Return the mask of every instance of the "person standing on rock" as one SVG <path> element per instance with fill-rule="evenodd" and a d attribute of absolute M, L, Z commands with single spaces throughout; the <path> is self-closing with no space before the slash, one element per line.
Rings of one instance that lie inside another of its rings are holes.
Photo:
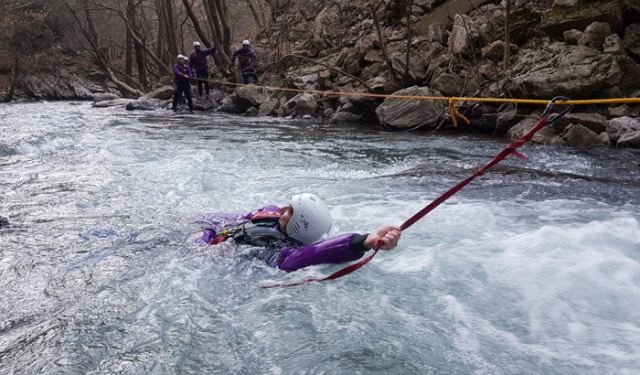
<path fill-rule="evenodd" d="M 193 70 L 189 66 L 187 57 L 182 55 L 177 55 L 177 63 L 173 65 L 175 87 L 174 91 L 172 109 L 175 113 L 177 110 L 177 106 L 181 99 L 183 93 L 187 100 L 190 112 L 193 112 L 193 106 L 190 81 L 194 76 Z"/>
<path fill-rule="evenodd" d="M 198 99 L 203 98 L 203 90 L 207 93 L 204 98 L 208 99 L 210 91 L 209 83 L 208 81 L 209 75 L 207 59 L 207 56 L 212 55 L 216 52 L 216 47 L 202 49 L 200 43 L 197 41 L 193 43 L 194 51 L 190 56 L 189 61 L 189 65 L 195 72 L 197 79 Z"/>
<path fill-rule="evenodd" d="M 241 48 L 236 50 L 233 55 L 233 59 L 236 67 L 240 69 L 241 71 L 244 84 L 249 84 L 249 78 L 253 78 L 254 83 L 258 84 L 257 67 L 257 58 L 255 52 L 251 48 L 250 42 L 247 40 L 243 40 Z"/>

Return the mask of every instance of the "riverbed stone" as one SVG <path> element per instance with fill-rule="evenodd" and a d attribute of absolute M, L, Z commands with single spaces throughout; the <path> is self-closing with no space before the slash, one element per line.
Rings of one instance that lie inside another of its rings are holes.
<path fill-rule="evenodd" d="M 585 29 L 583 34 L 578 42 L 579 45 L 583 45 L 595 48 L 599 50 L 602 50 L 604 44 L 605 38 L 611 34 L 611 28 L 609 24 L 605 22 L 593 22 Z"/>
<path fill-rule="evenodd" d="M 635 23 L 637 24 L 632 24 L 626 27 L 624 34 L 624 44 L 627 50 L 636 55 L 640 56 L 640 23 Z"/>
<path fill-rule="evenodd" d="M 447 106 L 441 102 L 414 100 L 403 100 L 391 98 L 387 98 L 377 108 L 375 112 L 380 123 L 386 127 L 400 129 L 408 129 L 422 127 L 433 128 L 437 126 L 438 122 L 442 115 L 446 110 Z M 394 95 L 423 96 L 441 96 L 441 93 L 428 87 L 422 87 L 414 86 L 395 92 Z"/>
<path fill-rule="evenodd" d="M 114 107 L 125 107 L 130 103 L 134 102 L 136 100 L 134 99 L 118 98 L 120 99 L 107 100 L 96 102 L 92 104 L 92 106 L 97 108 Z"/>
<path fill-rule="evenodd" d="M 607 118 L 597 113 L 570 113 L 558 119 L 553 125 L 556 133 L 560 134 L 564 132 L 566 127 L 567 127 L 571 124 L 579 124 L 591 130 L 597 134 L 604 132 L 607 128 L 608 122 Z"/>
<path fill-rule="evenodd" d="M 560 95 L 576 98 L 596 97 L 609 88 L 618 87 L 622 93 L 626 94 L 640 87 L 640 66 L 627 56 L 618 56 L 601 53 L 594 49 L 584 46 L 572 46 L 559 42 L 551 42 L 534 49 L 521 49 L 510 75 L 502 81 L 502 87 L 514 96 L 542 98 L 548 98 Z"/>
<path fill-rule="evenodd" d="M 618 144 L 620 139 L 627 133 L 636 132 L 640 132 L 640 121 L 639 119 L 626 116 L 624 117 L 616 118 L 609 120 L 607 128 L 607 132 L 614 143 Z"/>
<path fill-rule="evenodd" d="M 248 86 L 241 86 L 236 88 L 231 96 L 233 106 L 232 110 L 226 112 L 244 113 L 251 107 L 259 108 L 262 102 L 267 99 L 268 95 L 263 92 L 258 86 L 250 85 Z"/>
<path fill-rule="evenodd" d="M 112 93 L 97 93 L 93 94 L 93 102 L 95 103 L 105 101 L 120 99 L 121 98 L 117 95 Z"/>
<path fill-rule="evenodd" d="M 508 130 L 508 136 L 510 140 L 514 141 L 524 136 L 539 120 L 539 114 L 533 114 L 532 116 L 526 118 Z M 543 128 L 535 134 L 531 140 L 532 143 L 549 144 L 556 144 L 559 140 L 553 128 L 548 126 Z"/>
<path fill-rule="evenodd" d="M 614 55 L 626 55 L 626 52 L 622 38 L 617 34 L 611 34 L 605 38 L 603 46 L 603 52 Z"/>
<path fill-rule="evenodd" d="M 171 98 L 173 95 L 173 87 L 169 85 L 165 85 L 167 86 L 162 86 L 146 94 L 145 95 L 146 98 L 150 99 L 154 99 L 165 100 Z"/>
<path fill-rule="evenodd" d="M 632 131 L 622 135 L 617 141 L 617 145 L 628 147 L 636 148 L 640 148 L 640 131 Z"/>
<path fill-rule="evenodd" d="M 298 116 L 311 115 L 315 115 L 318 108 L 318 104 L 316 96 L 312 94 L 308 93 L 300 93 L 286 102 L 285 106 L 285 112 L 292 115 Z"/>
<path fill-rule="evenodd" d="M 127 104 L 126 105 L 126 110 L 130 111 L 139 110 L 144 111 L 160 109 L 158 105 L 152 101 L 144 97 L 141 97 Z"/>
<path fill-rule="evenodd" d="M 568 146 L 579 148 L 589 148 L 608 145 L 608 143 L 604 144 L 602 139 L 599 134 L 588 128 L 582 125 L 578 124 L 569 124 L 563 134 L 563 138 Z"/>

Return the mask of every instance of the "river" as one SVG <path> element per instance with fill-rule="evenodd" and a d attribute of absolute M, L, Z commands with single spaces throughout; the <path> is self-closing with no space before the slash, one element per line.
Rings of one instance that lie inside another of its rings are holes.
<path fill-rule="evenodd" d="M 284 289 L 262 289 L 261 285 L 329 274 L 340 266 L 318 266 L 287 274 L 250 257 L 245 249 L 202 247 L 195 244 L 199 219 L 212 212 L 246 212 L 269 203 L 284 204 L 296 192 L 312 192 L 325 199 L 335 219 L 332 234 L 369 231 L 388 223 L 399 224 L 503 148 L 505 140 L 484 136 L 389 132 L 365 126 L 347 126 L 308 121 L 235 117 L 221 114 L 172 115 L 169 111 L 129 112 L 119 109 L 92 109 L 88 103 L 44 103 L 0 105 L 0 215 L 11 223 L 0 229 L 0 374 L 566 374 L 639 374 L 640 366 L 640 150 L 618 149 L 579 150 L 555 146 L 527 145 L 522 149 L 532 160 L 509 159 L 404 232 L 398 248 L 383 253 L 359 271 L 336 281 Z"/>

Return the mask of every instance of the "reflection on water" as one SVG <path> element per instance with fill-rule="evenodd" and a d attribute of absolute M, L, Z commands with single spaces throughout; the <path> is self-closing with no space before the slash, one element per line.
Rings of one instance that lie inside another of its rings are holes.
<path fill-rule="evenodd" d="M 498 152 L 505 142 L 485 137 L 382 132 L 365 126 L 345 126 L 277 119 L 256 119 L 219 115 L 173 115 L 166 111 L 135 113 L 64 103 L 0 105 L 0 215 L 11 223 L 0 229 L 0 374 L 94 373 L 343 374 L 523 374 L 637 374 L 640 370 L 640 230 L 638 150 L 614 149 L 584 151 L 548 146 L 526 146 L 531 162 L 509 159 L 405 232 L 398 250 L 380 255 L 372 264 L 339 281 L 291 289 L 260 289 L 259 284 L 328 274 L 337 267 L 322 266 L 285 274 L 250 257 L 251 249 L 202 248 L 193 244 L 200 216 L 213 211 L 243 212 L 268 203 L 282 204 L 296 192 L 311 191 L 326 199 L 335 219 L 334 232 L 369 231 L 385 223 L 400 223 Z"/>

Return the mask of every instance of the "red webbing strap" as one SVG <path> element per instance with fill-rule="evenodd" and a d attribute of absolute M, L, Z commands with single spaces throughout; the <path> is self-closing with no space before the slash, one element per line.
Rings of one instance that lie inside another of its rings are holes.
<path fill-rule="evenodd" d="M 473 174 L 444 193 L 404 222 L 400 227 L 401 230 L 405 230 L 421 219 L 431 211 L 462 189 L 477 177 L 482 175 L 487 171 L 511 154 L 513 154 L 520 158 L 527 158 L 515 150 L 520 147 L 533 138 L 536 133 L 549 123 L 548 117 L 543 116 L 526 134 L 519 139 L 509 144 L 488 163 Z M 382 243 L 378 242 L 373 247 L 374 252 L 371 255 L 332 274 L 323 278 L 308 278 L 297 282 L 262 286 L 262 288 L 286 287 L 297 286 L 308 283 L 332 280 L 350 274 L 363 266 L 373 259 L 377 254 Z"/>

